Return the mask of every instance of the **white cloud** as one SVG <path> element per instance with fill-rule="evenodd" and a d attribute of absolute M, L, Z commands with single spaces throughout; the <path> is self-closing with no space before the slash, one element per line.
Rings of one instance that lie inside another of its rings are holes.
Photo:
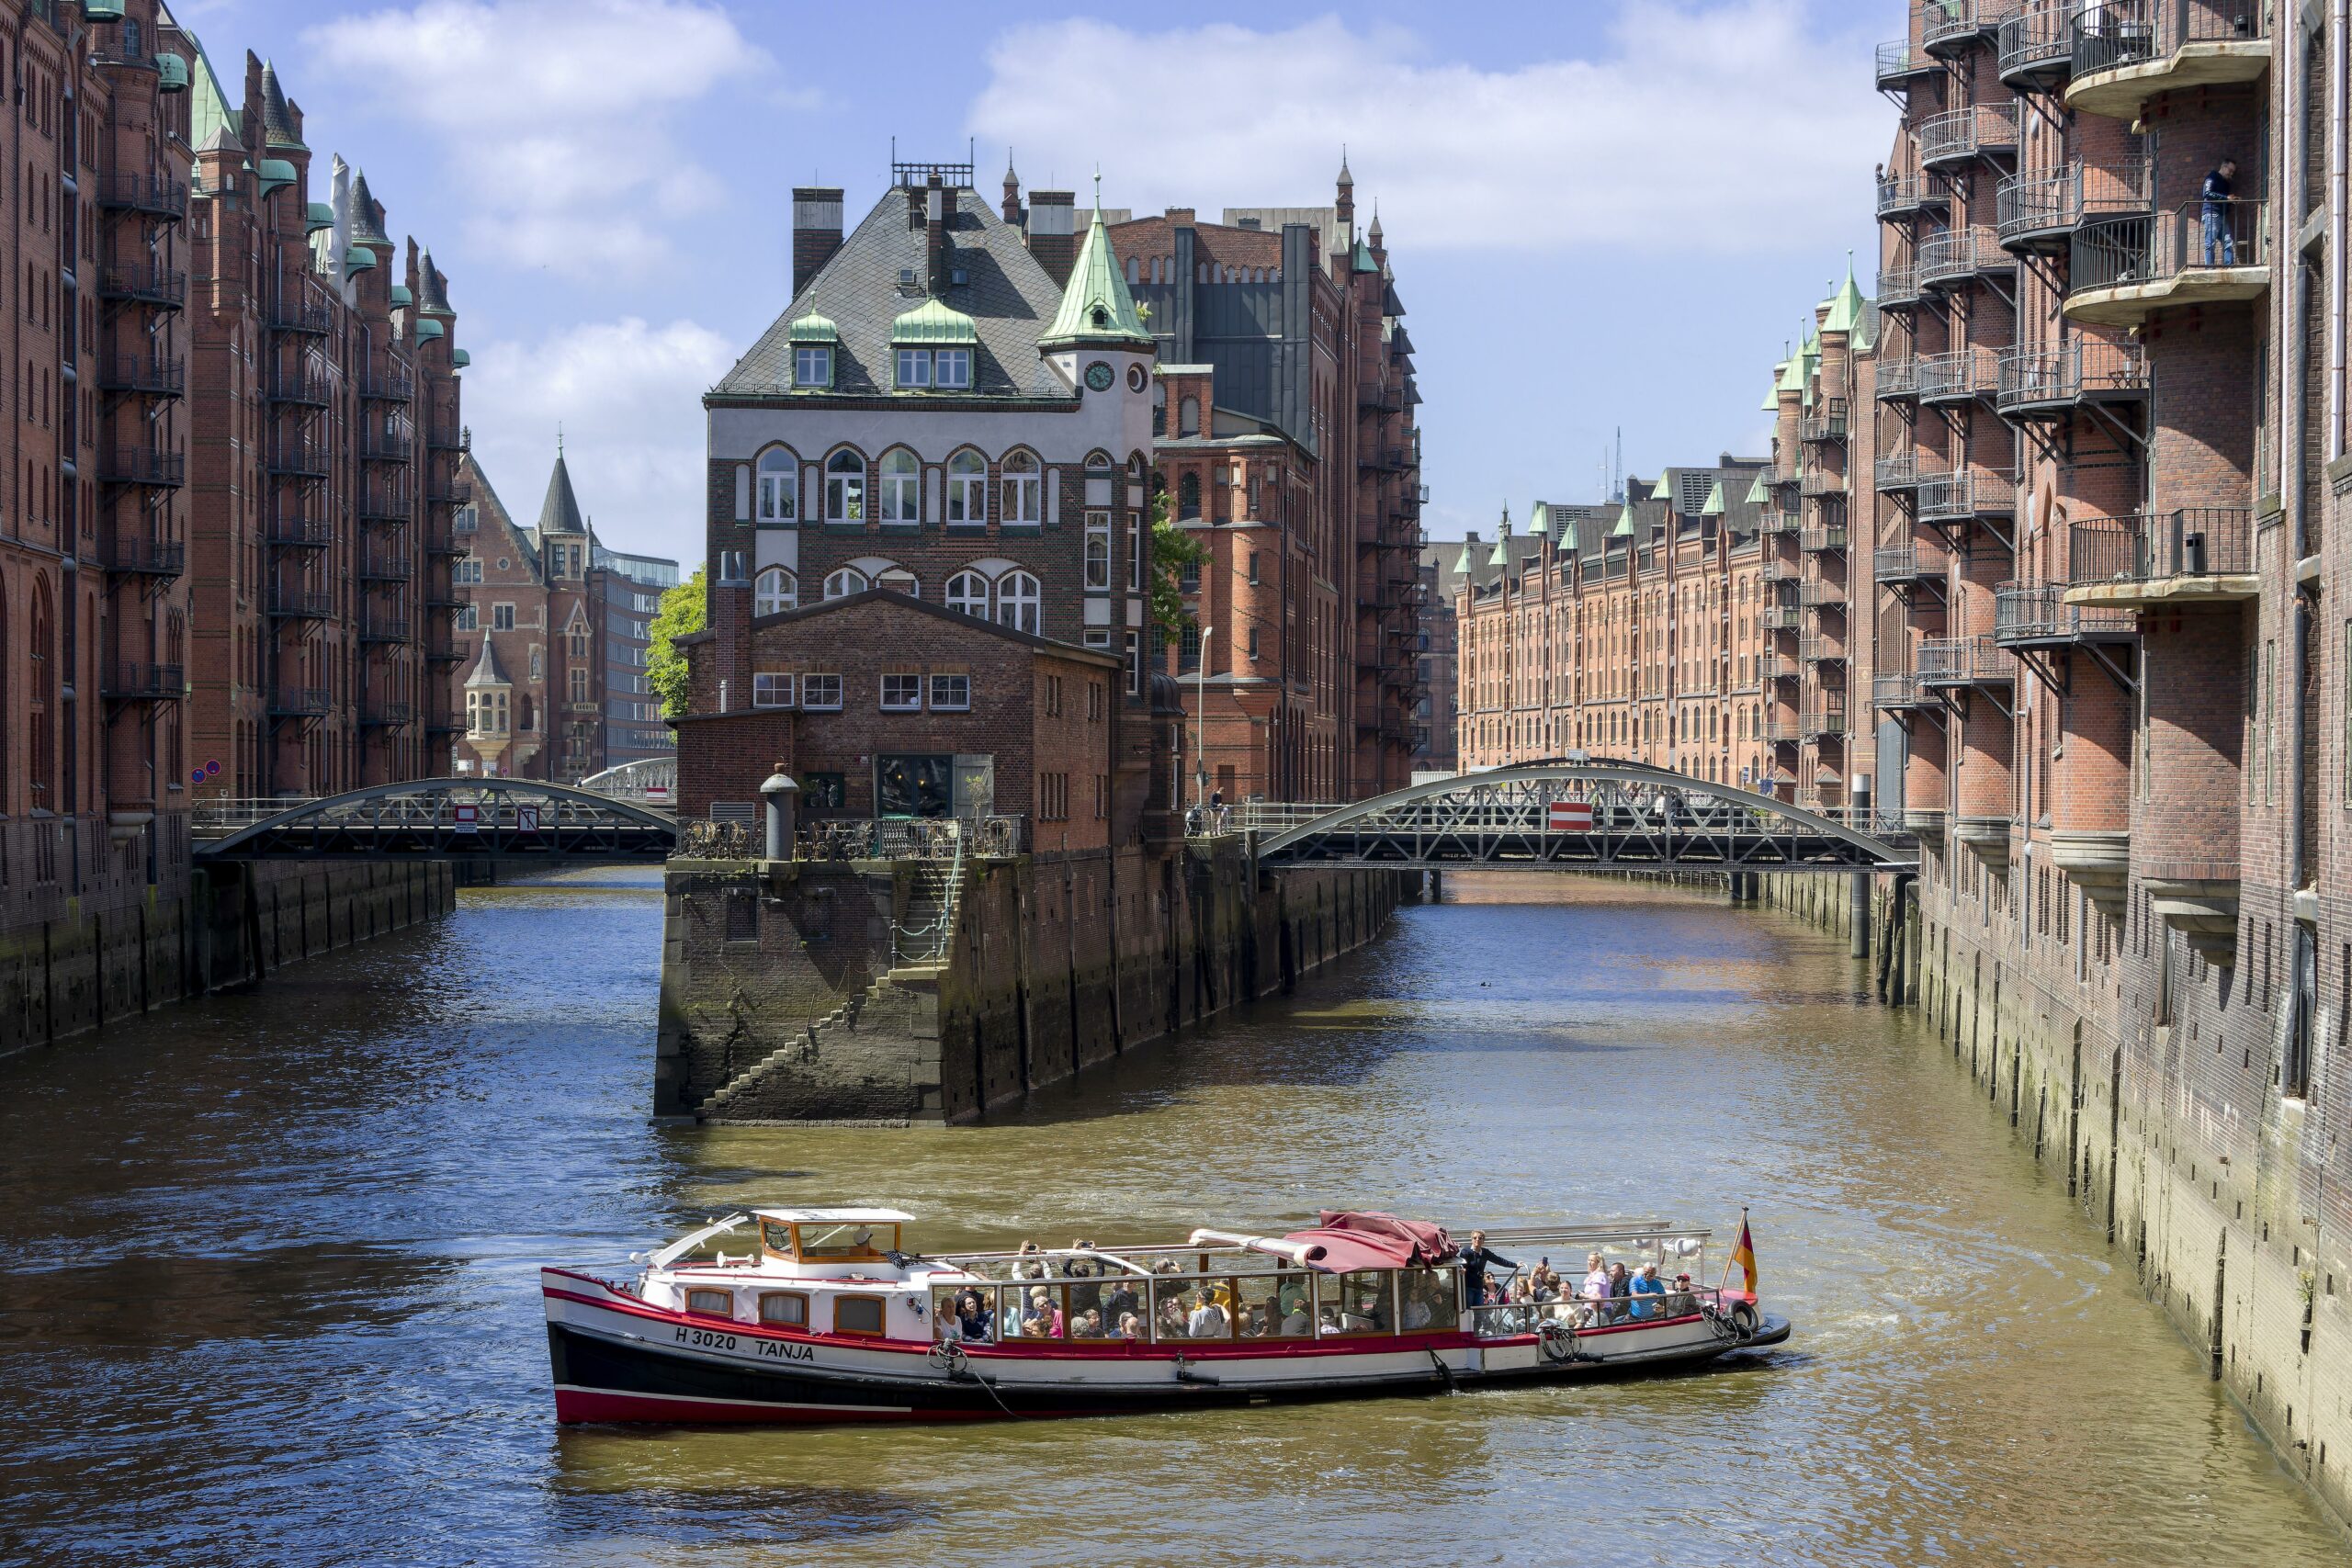
<path fill-rule="evenodd" d="M 475 349 L 463 390 L 464 419 L 475 434 L 474 453 L 508 509 L 526 524 L 535 518 L 544 493 L 560 425 L 575 491 L 605 542 L 615 549 L 676 557 L 690 569 L 704 554 L 705 441 L 700 396 L 734 363 L 736 350 L 717 333 L 685 319 L 657 327 L 637 318 L 563 327 L 536 343 L 497 342 Z"/>
<path fill-rule="evenodd" d="M 1356 32 L 1333 17 L 1272 34 L 1226 24 L 1148 33 L 1094 20 L 1022 27 L 1001 37 L 987 54 L 990 75 L 970 111 L 971 128 L 985 144 L 1012 145 L 1024 172 L 1104 170 L 1107 199 L 1145 211 L 1172 205 L 1329 204 L 1343 141 L 1357 181 L 1358 222 L 1367 224 L 1374 197 L 1388 232 L 1414 247 L 1740 252 L 1818 246 L 1822 220 L 1849 214 L 1889 127 L 1885 107 L 1870 90 L 1867 54 L 1858 39 L 1810 31 L 1797 0 L 1740 0 L 1710 7 L 1668 0 L 1628 0 L 1603 32 L 1606 46 L 1589 60 L 1534 61 L 1503 71 L 1430 62 L 1429 42 L 1395 28 Z M 1171 136 L 1154 93 L 1136 98 L 1136 72 L 1102 66 L 1125 59 L 1175 71 L 1181 134 Z M 1552 14 L 1562 22 L 1585 13 L 1572 6 Z"/>
<path fill-rule="evenodd" d="M 766 59 L 719 9 L 695 0 L 424 0 L 421 3 L 323 22 L 303 34 L 320 66 L 407 122 L 424 125 L 442 143 L 446 173 L 469 197 L 468 237 L 476 254 L 580 276 L 647 275 L 674 254 L 666 231 L 676 218 L 713 204 L 720 187 L 681 147 L 669 128 L 673 114 L 734 77 L 761 71 Z"/>

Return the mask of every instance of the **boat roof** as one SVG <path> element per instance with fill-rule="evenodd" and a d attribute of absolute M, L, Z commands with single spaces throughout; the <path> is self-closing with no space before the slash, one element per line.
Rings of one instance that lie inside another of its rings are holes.
<path fill-rule="evenodd" d="M 842 1207 L 839 1208 L 759 1208 L 752 1211 L 757 1217 L 789 1224 L 831 1223 L 912 1223 L 915 1216 L 895 1209 L 874 1207 Z"/>

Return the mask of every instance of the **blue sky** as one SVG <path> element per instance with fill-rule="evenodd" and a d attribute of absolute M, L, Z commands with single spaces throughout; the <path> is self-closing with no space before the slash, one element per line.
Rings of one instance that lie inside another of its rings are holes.
<path fill-rule="evenodd" d="M 1081 187 L 1099 163 L 1106 205 L 1135 208 L 1327 204 L 1344 142 L 1365 222 L 1376 199 L 1418 354 L 1432 535 L 1488 527 L 1501 505 L 1597 496 L 1603 451 L 1621 424 L 1630 470 L 1761 449 L 1765 377 L 1853 249 L 1867 289 L 1876 256 L 1867 180 L 1892 137 L 1894 111 L 1871 92 L 1869 44 L 1903 26 L 1897 0 L 1661 0 L 1534 5 L 1197 6 L 1162 23 L 1025 4 L 813 6 L 695 0 L 176 0 L 174 10 L 232 81 L 247 49 L 275 60 L 322 169 L 330 151 L 365 170 L 397 236 L 414 233 L 450 276 L 477 450 L 510 506 L 535 511 L 560 421 L 581 500 L 615 547 L 693 557 L 700 540 L 701 394 L 786 302 L 790 186 L 843 185 L 854 222 L 883 188 L 893 135 L 904 157 L 956 159 L 975 141 L 983 188 L 993 193 L 1009 145 L 1025 185 Z"/>

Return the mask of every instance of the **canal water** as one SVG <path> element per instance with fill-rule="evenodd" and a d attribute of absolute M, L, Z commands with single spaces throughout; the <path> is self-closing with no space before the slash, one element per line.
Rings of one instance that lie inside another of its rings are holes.
<path fill-rule="evenodd" d="M 0 1562 L 11 1563 L 2319 1563 L 2343 1547 L 2006 1125 L 1908 1018 L 1878 1010 L 1843 945 L 1779 917 L 1611 883 L 1503 881 L 1501 894 L 1556 900 L 1408 908 L 1383 939 L 1282 1001 L 1117 1064 L 978 1127 L 920 1131 L 661 1130 L 646 1124 L 661 900 L 650 875 L 604 874 L 467 894 L 449 921 L 284 971 L 257 992 L 195 1004 L 0 1067 Z M 542 1260 L 605 1264 L 730 1205 L 830 1200 L 907 1206 L 929 1244 L 1153 1240 L 1204 1221 L 1266 1230 L 1337 1203 L 1495 1224 L 1659 1213 L 1721 1224 L 1750 1203 L 1766 1296 L 1800 1324 L 1792 1347 L 1753 1365 L 1679 1380 L 1080 1422 L 852 1431 L 557 1429 L 532 1271 Z"/>

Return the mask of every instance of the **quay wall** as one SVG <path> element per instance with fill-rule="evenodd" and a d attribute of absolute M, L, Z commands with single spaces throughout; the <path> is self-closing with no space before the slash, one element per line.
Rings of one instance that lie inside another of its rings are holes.
<path fill-rule="evenodd" d="M 200 862 L 167 883 L 124 878 L 66 888 L 0 926 L 0 1056 L 56 1043 L 187 998 L 258 980 L 288 964 L 445 915 L 454 907 L 454 878 L 447 863 L 341 862 L 318 863 Z"/>
<path fill-rule="evenodd" d="M 1367 942 L 1383 929 L 1407 881 L 1391 873 L 1330 870 L 1261 875 L 1238 839 L 1155 854 L 1134 847 L 967 862 L 947 912 L 947 937 L 924 963 L 894 958 L 893 925 L 922 930 L 940 917 L 933 869 L 917 863 L 673 862 L 668 874 L 655 1114 L 712 1122 L 843 1122 L 896 1124 L 963 1121 L 1249 1000 L 1287 988 L 1299 976 Z"/>
<path fill-rule="evenodd" d="M 2340 1521 L 2352 1519 L 2352 1199 L 2322 1178 L 2330 1160 L 2327 1114 L 2342 1090 L 2327 1084 L 2346 1015 L 2338 998 L 2321 997 L 2313 1026 L 2313 1084 L 2304 1095 L 2281 1093 L 2293 984 L 2270 950 L 2278 919 L 2245 919 L 2231 965 L 2211 963 L 2166 925 L 2136 879 L 2110 914 L 2030 855 L 2012 867 L 1988 865 L 1967 848 L 1925 843 L 1915 897 L 1903 902 L 1892 993 L 1918 1006 L 1932 1039 L 2013 1131 L 2018 1148 L 2064 1184 L 2080 1223 L 2105 1241 L 2272 1447 Z M 1854 909 L 1848 877 L 1765 876 L 1759 902 L 1849 936 Z M 1874 878 L 1871 964 L 1894 904 L 1890 877 Z"/>

